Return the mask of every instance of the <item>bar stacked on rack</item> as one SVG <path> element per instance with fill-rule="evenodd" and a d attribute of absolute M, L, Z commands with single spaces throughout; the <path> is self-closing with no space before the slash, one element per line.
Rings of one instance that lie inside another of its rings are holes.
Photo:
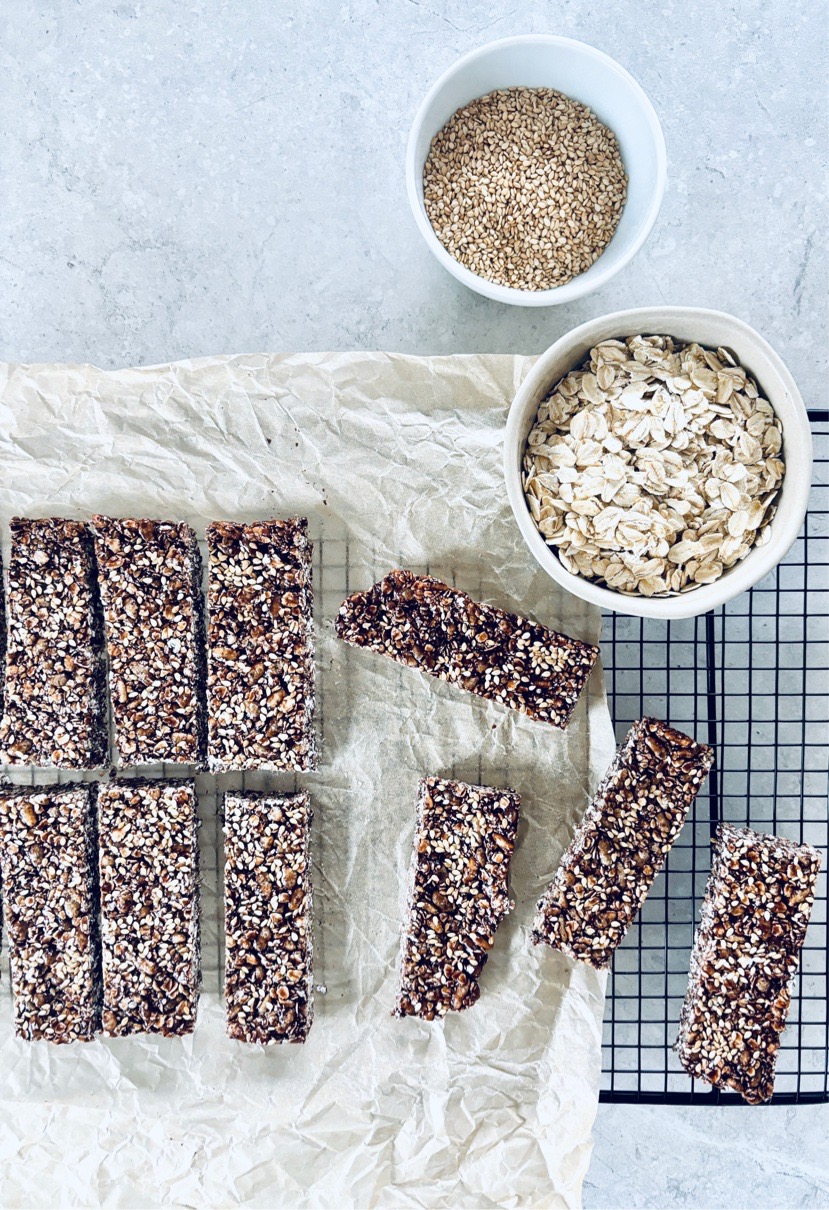
<path fill-rule="evenodd" d="M 810 845 L 721 823 L 717 832 L 711 871 L 693 951 L 688 990 L 682 1011 L 676 1051 L 687 1072 L 720 1088 L 732 1088 L 753 1105 L 768 1100 L 773 1093 L 779 1038 L 785 1027 L 791 1001 L 790 984 L 798 965 L 814 900 L 821 855 Z"/>
<path fill-rule="evenodd" d="M 645 717 L 634 724 L 586 812 L 550 886 L 539 901 L 533 928 L 533 938 L 599 969 L 605 969 L 638 912 L 685 821 L 689 809 L 713 762 L 712 750 L 658 720 Z"/>

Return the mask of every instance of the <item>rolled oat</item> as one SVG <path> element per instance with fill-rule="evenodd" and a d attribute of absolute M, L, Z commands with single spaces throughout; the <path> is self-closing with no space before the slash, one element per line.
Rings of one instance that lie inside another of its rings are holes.
<path fill-rule="evenodd" d="M 767 538 L 784 472 L 781 424 L 755 381 L 727 350 L 680 343 L 667 336 L 635 336 L 604 341 L 595 347 L 583 364 L 560 380 L 540 406 L 523 455 L 523 488 L 535 525 L 567 570 L 622 593 L 664 597 L 714 582 Z"/>

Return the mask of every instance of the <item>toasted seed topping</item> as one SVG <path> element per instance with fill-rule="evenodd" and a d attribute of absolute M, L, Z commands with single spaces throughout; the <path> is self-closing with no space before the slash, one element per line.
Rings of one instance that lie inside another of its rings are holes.
<path fill-rule="evenodd" d="M 312 813 L 308 794 L 303 792 L 284 796 L 246 792 L 228 792 L 224 798 L 225 872 L 224 884 L 226 945 L 225 990 L 228 1036 L 237 1040 L 254 1043 L 304 1042 L 313 1020 L 313 984 L 312 961 L 313 937 L 311 872 L 309 850 Z"/>
<path fill-rule="evenodd" d="M 799 962 L 814 899 L 821 855 L 811 846 L 721 823 L 716 834 L 711 871 L 692 954 L 689 983 L 681 1015 L 676 1051 L 688 1074 L 719 1087 L 735 1089 L 747 1103 L 758 1104 L 772 1097 L 780 1035 L 785 1027 L 790 1005 L 790 982 Z"/>
<path fill-rule="evenodd" d="M 395 570 L 367 591 L 349 596 L 342 605 L 335 623 L 337 636 L 347 642 L 387 656 L 499 704 L 564 729 L 598 655 L 599 649 L 492 606 L 476 603 L 470 596 L 429 576 L 418 576 L 409 571 Z"/>
<path fill-rule="evenodd" d="M 513 906 L 508 894 L 509 869 L 518 823 L 520 799 L 517 793 L 431 777 L 420 781 L 407 914 L 403 929 L 400 988 L 394 1016 L 414 1015 L 429 1020 L 471 1007 L 480 996 L 479 979 L 500 922 Z"/>
<path fill-rule="evenodd" d="M 5 788 L 0 795 L 0 875 L 2 879 L 3 913 L 7 924 L 14 1005 L 15 1032 L 20 1038 L 61 1043 L 91 1039 L 100 1027 L 101 989 L 98 943 L 95 853 L 94 786 L 67 785 L 16 791 Z"/>
<path fill-rule="evenodd" d="M 683 825 L 689 809 L 713 762 L 713 751 L 656 719 L 642 718 L 633 725 L 584 816 L 550 886 L 539 901 L 533 927 L 533 942 L 546 944 L 601 970 L 606 966 L 634 920 Z"/>
<path fill-rule="evenodd" d="M 244 524 L 216 522 L 208 526 L 209 569 L 208 592 L 208 691 L 209 767 L 214 772 L 244 769 L 305 770 L 314 768 L 316 756 L 313 723 L 315 696 L 312 603 L 312 551 L 305 518 Z"/>
<path fill-rule="evenodd" d="M 201 560 L 195 534 L 186 524 L 142 519 L 116 519 L 96 515 L 93 520 L 105 622 L 109 668 L 109 690 L 118 763 L 126 767 L 162 762 L 202 765 L 205 747 L 203 641 L 203 612 L 201 592 Z"/>
<path fill-rule="evenodd" d="M 85 524 L 73 520 L 12 518 L 11 525 L 12 550 L 9 565 L 8 626 L 5 707 L 0 726 L 0 760 L 4 765 L 91 769 L 105 763 L 108 743 L 101 610 L 97 592 L 91 531 Z"/>
<path fill-rule="evenodd" d="M 191 1033 L 195 1025 L 200 977 L 199 956 L 198 827 L 195 786 L 191 780 L 165 781 L 137 780 L 103 785 L 98 791 L 101 915 L 104 998 L 102 1021 L 104 1032 L 112 1037 L 145 1032 L 171 1036 Z"/>

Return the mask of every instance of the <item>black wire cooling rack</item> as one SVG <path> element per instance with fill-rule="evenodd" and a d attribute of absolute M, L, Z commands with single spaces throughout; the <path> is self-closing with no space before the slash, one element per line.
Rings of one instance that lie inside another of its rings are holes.
<path fill-rule="evenodd" d="M 783 563 L 753 590 L 703 617 L 673 623 L 605 615 L 602 648 L 611 711 L 619 741 L 637 717 L 652 713 L 713 746 L 717 763 L 635 924 L 617 953 L 607 987 L 601 1101 L 693 1104 L 742 1103 L 736 1094 L 718 1092 L 686 1075 L 672 1050 L 686 986 L 693 933 L 710 865 L 710 839 L 720 819 L 810 842 L 823 852 L 823 869 L 778 1064 L 774 1103 L 785 1104 L 829 1101 L 829 933 L 827 929 L 827 803 L 829 779 L 829 412 L 810 412 L 815 446 L 815 471 L 809 514 L 796 544 Z"/>

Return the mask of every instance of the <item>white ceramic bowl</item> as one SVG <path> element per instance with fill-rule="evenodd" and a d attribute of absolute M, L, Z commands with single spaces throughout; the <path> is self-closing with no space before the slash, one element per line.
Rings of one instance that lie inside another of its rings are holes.
<path fill-rule="evenodd" d="M 556 581 L 577 596 L 611 611 L 642 617 L 677 619 L 703 614 L 742 593 L 761 580 L 783 559 L 798 535 L 807 510 L 812 470 L 812 442 L 808 414 L 789 370 L 765 340 L 744 322 L 722 312 L 684 307 L 660 307 L 622 311 L 591 320 L 565 335 L 540 356 L 519 388 L 509 411 L 504 444 L 504 468 L 508 498 L 520 529 L 536 561 Z M 625 595 L 567 571 L 537 529 L 524 495 L 520 473 L 527 440 L 540 404 L 558 380 L 582 362 L 589 350 L 602 340 L 638 334 L 666 334 L 684 342 L 695 341 L 707 347 L 727 347 L 754 377 L 782 423 L 785 473 L 767 544 L 753 548 L 743 560 L 724 573 L 720 580 L 668 598 Z"/>
<path fill-rule="evenodd" d="M 407 191 L 416 222 L 430 250 L 444 267 L 469 288 L 497 301 L 526 306 L 547 306 L 571 301 L 603 286 L 631 260 L 650 233 L 661 205 L 667 179 L 665 143 L 658 118 L 645 93 L 627 71 L 607 55 L 586 44 L 557 35 L 522 35 L 490 43 L 462 57 L 439 78 L 420 105 L 411 130 L 406 155 Z M 616 135 L 629 180 L 627 199 L 619 225 L 608 247 L 588 270 L 562 286 L 542 291 L 526 291 L 503 286 L 476 275 L 452 257 L 438 239 L 427 216 L 423 199 L 423 170 L 433 138 L 458 108 L 489 92 L 515 86 L 553 88 L 587 105 Z"/>

